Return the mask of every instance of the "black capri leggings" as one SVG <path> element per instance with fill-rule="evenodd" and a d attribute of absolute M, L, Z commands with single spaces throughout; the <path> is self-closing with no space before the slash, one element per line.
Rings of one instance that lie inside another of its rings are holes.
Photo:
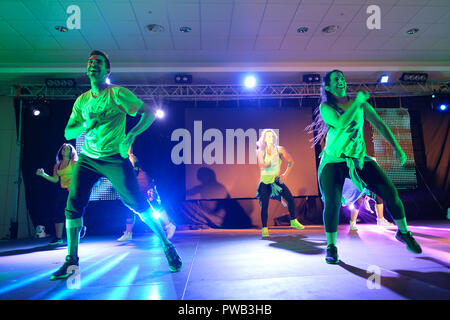
<path fill-rule="evenodd" d="M 59 186 L 57 188 L 56 194 L 55 211 L 53 217 L 53 223 L 64 223 L 66 218 L 65 215 L 65 209 L 67 202 L 68 194 L 68 190 L 64 189 Z"/>
<path fill-rule="evenodd" d="M 271 184 L 265 184 L 261 182 L 258 191 L 260 197 L 261 205 L 261 219 L 263 227 L 267 227 L 268 215 L 268 210 L 269 202 L 271 191 Z M 275 183 L 282 188 L 281 195 L 287 202 L 290 216 L 290 220 L 295 219 L 294 203 L 292 194 L 288 188 L 283 182 L 281 185 L 277 179 L 274 183 Z"/>
<path fill-rule="evenodd" d="M 324 210 L 323 215 L 325 231 L 329 233 L 337 232 L 339 220 L 339 211 L 341 204 L 342 190 L 345 178 L 349 178 L 349 170 L 345 163 L 327 163 L 323 169 L 319 180 L 324 198 Z M 391 181 L 375 161 L 365 161 L 362 171 L 357 169 L 358 176 L 367 184 L 367 188 L 383 199 L 387 207 L 393 218 L 397 220 L 405 217 L 404 207 L 398 195 L 397 190 Z"/>

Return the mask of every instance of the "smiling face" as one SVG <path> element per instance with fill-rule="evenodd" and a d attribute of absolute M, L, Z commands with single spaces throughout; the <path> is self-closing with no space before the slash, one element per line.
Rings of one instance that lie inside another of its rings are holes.
<path fill-rule="evenodd" d="M 273 132 L 269 131 L 267 131 L 265 135 L 265 141 L 268 146 L 273 145 L 274 143 L 274 136 Z"/>
<path fill-rule="evenodd" d="M 325 86 L 325 90 L 329 91 L 332 94 L 337 97 L 345 97 L 346 95 L 347 84 L 344 75 L 340 72 L 336 71 L 332 73 L 330 77 L 330 81 L 329 85 Z"/>
<path fill-rule="evenodd" d="M 111 70 L 107 68 L 105 59 L 103 56 L 94 54 L 90 56 L 88 61 L 87 68 L 87 74 L 91 81 L 100 82 L 104 82 L 106 78 L 109 74 Z"/>
<path fill-rule="evenodd" d="M 69 159 L 71 157 L 72 149 L 69 145 L 65 145 L 61 150 L 61 155 L 63 159 Z"/>

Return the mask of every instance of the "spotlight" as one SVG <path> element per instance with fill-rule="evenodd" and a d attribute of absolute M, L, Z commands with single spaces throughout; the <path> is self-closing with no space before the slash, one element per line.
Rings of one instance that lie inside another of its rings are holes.
<path fill-rule="evenodd" d="M 56 79 L 46 79 L 45 81 L 46 87 L 51 88 L 74 88 L 76 85 L 75 79 L 65 78 L 58 78 Z"/>
<path fill-rule="evenodd" d="M 47 99 L 42 95 L 38 95 L 36 99 L 28 101 L 26 107 L 29 113 L 28 113 L 31 117 L 36 118 L 44 118 L 48 116 L 49 114 L 49 107 Z"/>
<path fill-rule="evenodd" d="M 389 83 L 389 77 L 390 79 L 389 75 L 381 75 L 379 79 L 379 83 L 382 84 L 384 84 Z"/>
<path fill-rule="evenodd" d="M 441 112 L 447 112 L 448 110 L 449 102 L 450 104 L 449 94 L 435 93 L 432 96 L 432 109 Z"/>
<path fill-rule="evenodd" d="M 105 80 L 105 82 L 107 85 L 111 85 L 111 81 L 109 77 L 108 76 Z"/>
<path fill-rule="evenodd" d="M 159 217 L 161 216 L 159 211 L 153 209 L 153 218 L 157 219 L 161 218 Z"/>
<path fill-rule="evenodd" d="M 257 82 L 255 77 L 253 76 L 246 76 L 244 80 L 244 86 L 249 89 L 253 89 L 256 85 Z"/>
<path fill-rule="evenodd" d="M 405 82 L 403 83 L 408 83 L 412 84 L 417 83 L 424 83 L 427 81 L 428 75 L 427 73 L 403 73 L 400 79 L 400 81 Z"/>
<path fill-rule="evenodd" d="M 175 83 L 182 84 L 188 84 L 192 83 L 192 75 L 186 74 L 179 74 L 175 75 Z"/>
<path fill-rule="evenodd" d="M 158 109 L 155 114 L 156 117 L 160 119 L 164 118 L 165 114 L 163 110 L 159 109 Z"/>
<path fill-rule="evenodd" d="M 355 208 L 355 207 L 353 203 L 349 205 L 349 208 L 352 212 Z"/>
<path fill-rule="evenodd" d="M 304 74 L 303 77 L 303 82 L 306 83 L 317 83 L 321 82 L 321 79 L 320 74 Z"/>

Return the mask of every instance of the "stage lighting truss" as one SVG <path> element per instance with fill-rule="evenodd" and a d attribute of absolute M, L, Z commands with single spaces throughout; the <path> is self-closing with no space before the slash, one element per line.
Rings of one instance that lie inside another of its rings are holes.
<path fill-rule="evenodd" d="M 209 101 L 241 99 L 295 98 L 314 97 L 320 97 L 320 84 L 277 84 L 257 85 L 251 92 L 242 85 L 185 85 L 170 84 L 154 85 L 137 85 L 117 84 L 129 89 L 136 95 L 143 100 L 150 99 L 157 97 L 167 100 L 200 100 Z M 411 96 L 426 95 L 443 88 L 444 82 L 433 82 L 429 81 L 423 84 L 419 83 L 414 84 L 394 83 L 385 84 L 375 83 L 347 83 L 347 91 L 349 95 L 354 95 L 359 91 L 368 91 L 372 97 L 388 97 Z M 34 97 L 39 95 L 43 95 L 50 99 L 74 99 L 84 92 L 90 89 L 89 85 L 82 86 L 80 85 L 74 88 L 48 88 L 43 84 L 31 85 L 20 85 L 20 97 Z M 19 89 L 13 85 L 10 90 L 10 96 L 18 96 Z"/>

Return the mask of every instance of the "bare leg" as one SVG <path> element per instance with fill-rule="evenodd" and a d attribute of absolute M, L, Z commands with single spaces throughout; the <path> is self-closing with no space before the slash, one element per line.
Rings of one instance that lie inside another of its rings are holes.
<path fill-rule="evenodd" d="M 134 223 L 134 219 L 130 218 L 127 218 L 126 221 L 126 232 L 131 232 L 133 231 Z"/>
<path fill-rule="evenodd" d="M 358 209 L 354 209 L 353 211 L 352 209 L 351 216 L 351 222 L 356 223 L 357 218 L 359 213 L 359 210 Z"/>
<path fill-rule="evenodd" d="M 63 234 L 64 224 L 63 222 L 59 223 L 55 223 L 55 234 L 56 238 L 61 239 Z"/>
<path fill-rule="evenodd" d="M 376 204 L 375 210 L 376 209 L 377 216 L 379 219 L 384 218 L 384 208 L 383 203 L 379 204 Z"/>
<path fill-rule="evenodd" d="M 162 242 L 163 246 L 166 246 L 171 244 L 163 230 L 160 223 L 156 223 L 158 222 L 153 217 L 153 210 L 151 207 L 145 211 L 141 213 L 137 213 L 138 215 L 145 224 L 151 228 L 151 229 L 157 236 L 160 240 Z"/>
<path fill-rule="evenodd" d="M 170 221 L 166 211 L 164 209 L 160 212 L 161 216 L 161 221 L 165 227 L 166 234 L 168 239 L 170 240 L 173 236 L 175 232 L 176 228 L 176 226 Z"/>

